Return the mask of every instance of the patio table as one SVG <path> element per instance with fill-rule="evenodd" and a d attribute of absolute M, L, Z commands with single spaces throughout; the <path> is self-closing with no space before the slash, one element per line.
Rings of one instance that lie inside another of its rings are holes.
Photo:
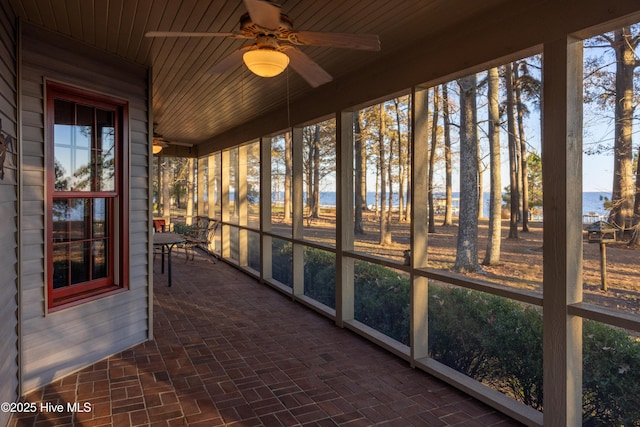
<path fill-rule="evenodd" d="M 153 238 L 153 242 L 154 248 L 161 248 L 161 274 L 164 274 L 164 263 L 165 249 L 168 255 L 168 287 L 171 287 L 172 283 L 171 274 L 171 266 L 172 252 L 173 248 L 177 245 L 185 242 L 185 238 L 181 235 L 176 233 L 154 233 Z"/>

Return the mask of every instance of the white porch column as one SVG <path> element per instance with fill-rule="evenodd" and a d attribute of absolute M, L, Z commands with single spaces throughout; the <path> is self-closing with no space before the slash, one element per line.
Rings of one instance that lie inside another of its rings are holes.
<path fill-rule="evenodd" d="M 303 127 L 296 127 L 292 129 L 291 141 L 292 151 L 292 207 L 292 237 L 296 240 L 302 240 L 303 236 L 303 213 L 304 209 L 303 202 L 304 179 L 303 156 Z M 292 268 L 293 290 L 293 295 L 304 295 L 304 246 L 298 243 L 293 243 L 293 263 Z"/>
<path fill-rule="evenodd" d="M 411 309 L 411 362 L 428 356 L 428 278 L 414 275 L 413 268 L 422 268 L 427 266 L 428 220 L 428 188 L 427 184 L 428 172 L 428 163 L 425 155 L 428 151 L 428 120 L 427 116 L 428 94 L 428 88 L 414 88 L 413 94 L 411 119 L 413 123 L 412 130 L 411 170 L 412 174 L 411 181 L 411 228 L 413 236 L 411 250 Z"/>
<path fill-rule="evenodd" d="M 337 155 L 336 164 L 336 277 L 336 324 L 343 328 L 343 322 L 354 319 L 354 259 L 343 255 L 345 251 L 352 251 L 354 247 L 354 214 L 353 191 L 353 163 L 354 113 L 350 111 L 343 111 L 336 116 L 336 151 Z"/>
<path fill-rule="evenodd" d="M 582 319 L 568 314 L 568 305 L 582 301 L 582 103 L 582 78 L 583 72 L 582 43 L 577 40 L 568 40 L 563 38 L 544 44 L 543 91 L 543 135 L 542 152 L 544 197 L 543 266 L 543 319 L 544 415 L 544 425 L 549 426 L 580 426 L 582 422 Z"/>
<path fill-rule="evenodd" d="M 272 279 L 272 236 L 265 234 L 272 232 L 272 219 L 271 202 L 272 198 L 271 191 L 272 182 L 271 177 L 271 145 L 272 141 L 270 137 L 265 137 L 261 139 L 260 152 L 260 172 L 261 176 L 260 183 L 260 197 L 261 247 L 260 256 L 261 278 L 264 282 Z"/>

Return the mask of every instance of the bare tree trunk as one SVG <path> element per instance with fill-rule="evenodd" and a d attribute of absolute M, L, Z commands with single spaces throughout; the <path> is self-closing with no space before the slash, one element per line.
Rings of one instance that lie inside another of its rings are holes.
<path fill-rule="evenodd" d="M 628 245 L 631 246 L 640 246 L 640 147 L 639 149 L 637 163 L 636 167 L 635 186 L 634 214 L 633 217 L 633 227 L 634 231 Z"/>
<path fill-rule="evenodd" d="M 610 214 L 610 220 L 618 226 L 624 229 L 630 227 L 633 215 L 634 191 L 632 165 L 633 160 L 632 145 L 633 98 L 634 94 L 633 81 L 633 75 L 636 64 L 634 57 L 634 51 L 629 40 L 631 36 L 629 27 L 623 27 L 622 29 L 614 31 L 614 44 L 617 65 L 616 72 L 615 117 L 614 168 L 613 189 L 612 194 L 613 208 Z"/>
<path fill-rule="evenodd" d="M 378 159 L 376 171 L 375 189 L 374 206 L 374 210 L 376 217 L 381 209 L 380 208 L 380 194 L 379 190 L 380 182 L 381 178 L 379 177 L 381 176 L 380 171 L 382 170 L 382 166 L 379 157 Z"/>
<path fill-rule="evenodd" d="M 365 172 L 363 158 L 365 158 L 364 145 L 361 130 L 359 113 L 357 110 L 354 114 L 354 124 L 355 128 L 354 133 L 354 157 L 355 155 L 354 185 L 355 206 L 354 213 L 354 234 L 359 235 L 364 235 L 363 220 L 363 211 L 365 208 L 366 198 L 366 194 L 363 195 L 363 186 L 365 183 Z"/>
<path fill-rule="evenodd" d="M 386 168 L 385 151 L 384 138 L 385 130 L 383 109 L 383 105 L 379 104 L 379 153 L 380 175 L 380 233 L 380 245 L 389 245 L 392 241 L 390 230 L 389 215 L 387 211 L 386 196 L 387 181 L 386 176 Z"/>
<path fill-rule="evenodd" d="M 495 265 L 500 261 L 501 239 L 501 208 L 502 204 L 501 183 L 500 126 L 499 103 L 499 79 L 497 67 L 489 70 L 488 81 L 489 122 L 488 131 L 490 150 L 490 200 L 488 234 L 487 245 L 485 255 L 483 262 L 484 265 Z"/>
<path fill-rule="evenodd" d="M 162 215 L 162 198 L 163 200 L 162 193 L 162 156 L 158 156 L 153 159 L 156 165 L 155 173 L 156 171 L 157 194 L 157 205 L 154 209 L 157 213 L 158 217 Z"/>
<path fill-rule="evenodd" d="M 305 190 L 306 196 L 306 207 L 308 208 L 309 212 L 313 212 L 313 199 L 312 195 L 313 191 L 313 142 L 310 142 L 309 151 L 309 156 L 305 172 L 306 176 L 306 186 Z"/>
<path fill-rule="evenodd" d="M 509 238 L 518 238 L 518 229 L 517 224 L 519 205 L 518 201 L 519 197 L 517 173 L 517 155 L 515 131 L 514 114 L 513 76 L 511 63 L 505 64 L 505 85 L 507 100 L 506 110 L 508 125 L 508 139 L 510 174 L 510 219 Z"/>
<path fill-rule="evenodd" d="M 459 222 L 456 255 L 454 270 L 458 272 L 474 272 L 479 270 L 477 240 L 478 242 L 478 161 L 476 94 L 477 79 L 475 74 L 458 80 L 460 87 L 460 200 Z"/>
<path fill-rule="evenodd" d="M 452 160 L 451 147 L 450 126 L 449 105 L 447 84 L 442 84 L 443 111 L 444 139 L 445 172 L 446 174 L 445 181 L 446 190 L 445 188 L 445 212 L 443 226 L 452 225 Z"/>
<path fill-rule="evenodd" d="M 520 144 L 520 177 L 521 181 L 520 182 L 522 209 L 522 232 L 529 232 L 528 222 L 529 218 L 529 204 L 527 160 L 527 151 L 524 126 L 524 118 L 523 103 L 521 93 L 521 84 L 519 76 L 519 63 L 516 62 L 514 69 L 514 77 L 515 101 L 517 112 L 518 133 Z"/>
<path fill-rule="evenodd" d="M 405 206 L 405 217 L 407 221 L 411 219 L 411 187 L 412 183 L 411 182 L 411 162 L 407 160 L 407 165 L 405 169 L 405 181 L 407 184 L 405 192 L 407 193 L 407 200 Z M 411 159 L 411 144 L 407 143 L 407 159 Z"/>
<path fill-rule="evenodd" d="M 170 175 L 172 171 L 166 158 L 160 158 L 160 162 L 162 169 L 162 215 L 166 218 L 170 218 L 171 210 L 170 185 L 169 184 L 171 178 Z"/>
<path fill-rule="evenodd" d="M 388 197 L 387 218 L 385 222 L 387 228 L 389 232 L 389 239 L 391 240 L 391 226 L 393 207 L 393 185 L 392 166 L 392 162 L 394 142 L 394 138 L 391 138 L 389 142 L 389 147 L 387 165 L 387 175 Z"/>
<path fill-rule="evenodd" d="M 429 209 L 428 214 L 428 233 L 436 233 L 435 224 L 434 199 L 434 189 L 433 180 L 437 139 L 437 124 L 439 112 L 439 87 L 435 86 L 433 89 L 433 110 L 431 128 L 431 143 L 429 156 L 428 183 L 428 205 Z"/>
<path fill-rule="evenodd" d="M 484 214 L 484 199 L 483 197 L 484 187 L 483 173 L 485 169 L 482 163 L 480 152 L 480 141 L 478 141 L 478 160 L 477 158 L 478 166 L 478 201 L 477 199 L 478 207 L 478 219 L 482 219 Z"/>
<path fill-rule="evenodd" d="M 291 191 L 292 159 L 292 148 L 291 135 L 288 131 L 285 135 L 285 149 L 284 147 L 285 155 L 285 166 L 284 189 L 284 221 L 287 221 L 291 219 L 291 206 L 292 202 L 291 195 Z"/>
<path fill-rule="evenodd" d="M 320 202 L 320 191 L 319 187 L 320 167 L 320 128 L 317 124 L 314 129 L 313 144 L 312 143 L 313 151 L 313 169 L 312 200 L 312 205 L 311 216 L 314 218 L 319 218 Z"/>
<path fill-rule="evenodd" d="M 396 116 L 397 133 L 398 143 L 398 167 L 399 165 L 398 174 L 398 180 L 399 190 L 398 194 L 399 200 L 399 222 L 403 222 L 407 219 L 404 216 L 405 197 L 404 190 L 404 173 L 405 165 L 403 159 L 402 145 L 401 128 L 401 119 L 399 107 L 399 99 L 394 97 L 394 101 Z"/>
<path fill-rule="evenodd" d="M 191 225 L 193 223 L 194 203 L 194 189 L 195 167 L 195 162 L 193 158 L 189 158 L 187 162 L 188 174 L 187 184 L 186 211 L 186 216 L 185 221 L 187 225 Z"/>
<path fill-rule="evenodd" d="M 516 205 L 517 209 L 516 218 L 517 216 L 517 222 L 520 222 L 522 218 L 522 213 L 521 208 L 523 204 L 522 199 L 521 182 L 522 184 L 522 170 L 520 166 L 521 164 L 521 145 L 520 140 L 517 135 L 517 119 L 514 118 L 515 131 L 514 138 L 514 145 L 515 155 L 514 159 L 516 172 L 516 182 L 515 191 L 517 195 Z M 517 115 L 517 107 L 514 100 L 513 109 L 514 115 Z"/>

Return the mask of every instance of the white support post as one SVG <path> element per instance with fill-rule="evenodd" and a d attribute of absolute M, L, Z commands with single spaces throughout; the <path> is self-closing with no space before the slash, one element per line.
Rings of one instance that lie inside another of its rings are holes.
<path fill-rule="evenodd" d="M 200 216 L 208 216 L 208 206 L 205 202 L 205 196 L 204 198 L 206 181 L 205 172 L 207 164 L 207 158 L 197 158 L 197 215 Z M 207 195 L 209 194 L 207 191 Z"/>
<path fill-rule="evenodd" d="M 344 251 L 353 251 L 354 243 L 353 163 L 354 154 L 353 150 L 354 134 L 354 113 L 350 111 L 345 111 L 338 114 L 336 118 L 336 152 L 338 153 L 336 161 L 336 259 L 336 325 L 343 327 L 345 321 L 354 320 L 354 258 L 344 256 Z"/>
<path fill-rule="evenodd" d="M 414 88 L 412 106 L 412 128 L 411 173 L 411 197 L 412 203 L 411 216 L 411 228 L 413 236 L 411 250 L 411 322 L 411 363 L 428 356 L 428 278 L 414 275 L 414 269 L 427 267 L 428 229 L 428 164 L 424 153 L 428 153 L 428 123 L 427 110 L 429 89 Z"/>
<path fill-rule="evenodd" d="M 247 183 L 248 155 L 249 145 L 245 144 L 238 147 L 237 166 L 237 188 L 238 218 L 238 225 L 243 226 L 247 226 L 248 222 L 248 203 L 247 199 L 248 187 Z M 238 234 L 238 261 L 240 266 L 248 266 L 248 230 L 239 227 Z"/>
<path fill-rule="evenodd" d="M 230 258 L 230 231 L 229 226 L 224 225 L 224 223 L 228 223 L 230 215 L 229 214 L 229 198 L 230 194 L 229 190 L 230 184 L 230 178 L 229 174 L 230 170 L 230 151 L 224 150 L 221 154 L 221 218 L 223 225 L 221 228 L 221 256 L 224 258 Z"/>
<path fill-rule="evenodd" d="M 221 207 L 220 194 L 220 183 L 217 177 L 220 171 L 220 160 L 221 152 L 208 155 L 207 160 L 208 168 L 207 181 L 208 201 L 207 205 L 209 218 L 213 218 L 220 219 L 219 215 Z M 214 241 L 210 243 L 212 245 L 209 249 L 221 255 L 221 248 L 219 244 L 221 241 L 221 228 L 219 225 L 218 230 L 214 236 Z"/>
<path fill-rule="evenodd" d="M 272 219 L 271 202 L 272 198 L 271 191 L 272 182 L 271 177 L 271 138 L 266 137 L 261 139 L 260 153 L 260 172 L 261 176 L 260 183 L 260 195 L 261 249 L 260 253 L 261 279 L 267 281 L 272 279 L 272 236 L 264 234 L 272 232 Z"/>
<path fill-rule="evenodd" d="M 543 95 L 543 142 L 542 146 L 544 199 L 543 260 L 543 314 L 544 422 L 545 426 L 580 426 L 582 422 L 582 319 L 568 314 L 568 305 L 582 301 L 582 177 L 582 78 L 583 72 L 582 43 L 577 40 L 560 39 L 544 44 Z"/>
<path fill-rule="evenodd" d="M 292 236 L 294 240 L 299 241 L 303 239 L 303 189 L 304 185 L 303 174 L 303 128 L 297 127 L 292 129 L 291 141 L 292 151 L 292 196 L 293 200 L 292 223 Z M 304 295 L 304 247 L 299 243 L 293 243 L 293 264 L 292 268 L 293 286 L 293 295 Z"/>

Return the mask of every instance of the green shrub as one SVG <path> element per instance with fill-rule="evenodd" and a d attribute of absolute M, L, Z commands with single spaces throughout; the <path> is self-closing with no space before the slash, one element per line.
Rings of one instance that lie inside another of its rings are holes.
<path fill-rule="evenodd" d="M 543 401 L 543 380 L 542 315 L 540 309 L 527 306 L 523 306 L 516 302 L 507 300 L 503 298 L 492 296 L 493 303 L 491 309 L 495 317 L 487 329 L 489 334 L 488 341 L 489 353 L 492 363 L 492 383 L 498 390 L 506 386 L 516 399 L 536 409 L 542 409 Z"/>
<path fill-rule="evenodd" d="M 293 247 L 291 243 L 283 240 L 274 239 L 272 245 L 272 278 L 290 287 L 293 285 L 292 268 Z"/>
<path fill-rule="evenodd" d="M 410 305 L 409 280 L 391 269 L 375 264 L 364 262 L 355 262 L 354 315 L 355 319 L 380 332 L 406 345 L 410 344 L 409 330 L 410 316 Z"/>
<path fill-rule="evenodd" d="M 444 364 L 475 379 L 481 380 L 486 374 L 487 350 L 483 344 L 486 340 L 484 325 L 488 323 L 487 310 L 482 308 L 485 302 L 476 297 L 480 294 L 457 288 L 442 288 L 429 286 L 429 311 L 428 315 L 429 333 L 428 339 L 430 356 Z"/>
<path fill-rule="evenodd" d="M 189 235 L 192 231 L 193 227 L 184 223 L 175 223 L 173 226 L 173 232 L 176 233 L 183 235 Z"/>
<path fill-rule="evenodd" d="M 304 287 L 304 294 L 327 306 L 335 309 L 335 281 L 336 277 L 335 258 L 335 254 L 307 247 L 304 252 L 305 261 L 304 266 L 304 276 L 305 280 Z"/>
<path fill-rule="evenodd" d="M 431 357 L 475 379 L 492 385 L 497 389 L 510 392 L 513 397 L 535 408 L 542 407 L 542 319 L 538 309 L 524 308 L 518 303 L 499 297 L 465 289 L 430 286 L 429 325 L 429 350 Z"/>
<path fill-rule="evenodd" d="M 536 409 L 543 410 L 542 331 L 542 310 L 500 297 L 461 288 L 429 285 L 429 351 L 431 357 L 475 379 L 493 387 Z M 640 342 L 630 337 L 625 331 L 585 319 L 583 326 L 583 420 L 585 426 L 640 426 Z M 393 270 L 373 263 L 355 262 L 355 298 L 354 315 L 357 320 L 409 346 L 410 298 L 410 280 Z M 308 247 L 305 251 L 305 294 L 331 307 L 335 306 L 335 255 Z M 281 275 L 291 277 L 291 244 L 284 243 L 278 246 L 274 245 L 274 278 L 276 266 L 283 266 Z"/>
<path fill-rule="evenodd" d="M 584 397 L 583 416 L 583 423 L 587 426 L 607 426 L 611 425 L 640 426 L 640 343 L 632 338 L 624 331 L 600 323 L 586 320 L 583 326 L 583 393 Z"/>
<path fill-rule="evenodd" d="M 507 391 L 516 399 L 536 409 L 543 410 L 542 331 L 542 314 L 539 308 L 524 307 L 516 302 L 478 292 L 457 288 L 444 288 L 431 286 L 429 312 L 429 346 L 431 357 L 473 378 L 491 385 L 498 390 Z M 583 326 L 583 423 L 588 426 L 640 426 L 640 342 L 630 337 L 625 331 L 585 319 Z"/>

